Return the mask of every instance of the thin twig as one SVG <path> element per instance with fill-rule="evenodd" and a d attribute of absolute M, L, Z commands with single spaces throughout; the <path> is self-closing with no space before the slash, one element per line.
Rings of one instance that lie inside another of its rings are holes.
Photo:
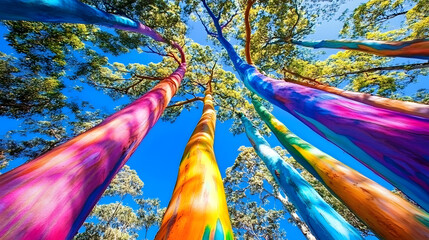
<path fill-rule="evenodd" d="M 196 97 L 194 98 L 185 100 L 185 101 L 178 102 L 169 106 L 166 107 L 168 108 L 176 107 L 184 105 L 197 101 L 204 101 L 204 98 L 202 97 Z"/>
<path fill-rule="evenodd" d="M 205 29 L 205 31 L 206 31 L 208 35 L 215 37 L 217 37 L 217 34 L 214 33 L 210 31 L 209 30 L 207 26 L 205 24 L 198 12 L 195 12 L 199 19 Z"/>
<path fill-rule="evenodd" d="M 417 69 L 428 68 L 429 66 L 429 62 L 425 63 L 414 64 L 400 65 L 394 66 L 382 67 L 372 68 L 368 69 L 351 72 L 340 74 L 332 75 L 328 75 L 322 76 L 323 78 L 327 78 L 340 77 L 355 74 L 365 73 L 372 72 L 380 71 L 393 70 L 399 70 L 408 71 Z"/>

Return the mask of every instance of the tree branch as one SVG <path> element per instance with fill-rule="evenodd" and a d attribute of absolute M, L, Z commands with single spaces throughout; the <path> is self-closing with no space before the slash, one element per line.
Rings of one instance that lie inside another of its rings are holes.
<path fill-rule="evenodd" d="M 224 5 L 221 5 L 221 9 L 219 11 L 217 18 L 217 20 L 220 20 L 221 16 L 223 11 Z"/>
<path fill-rule="evenodd" d="M 121 196 L 120 202 L 118 202 L 114 210 L 114 211 L 107 222 L 105 226 L 104 231 L 106 231 L 113 219 L 115 217 L 120 205 L 121 205 L 125 197 L 125 194 Z"/>
<path fill-rule="evenodd" d="M 373 25 L 379 24 L 396 17 L 401 15 L 405 15 L 408 11 L 404 11 L 402 12 L 394 13 L 389 15 L 385 15 L 381 17 L 378 19 L 374 19 L 374 21 L 372 21 L 364 26 L 359 27 L 363 29 L 369 28 L 372 24 Z"/>
<path fill-rule="evenodd" d="M 159 49 L 158 50 L 155 46 L 156 50 L 153 49 L 149 46 L 145 46 L 150 50 L 148 51 L 143 50 L 143 52 L 147 53 L 151 53 L 156 54 L 160 56 L 166 57 L 170 57 L 174 59 L 179 65 L 180 67 L 181 62 L 175 54 L 170 52 L 168 53 L 162 53 Z"/>
<path fill-rule="evenodd" d="M 211 9 L 207 4 L 206 0 L 202 0 L 200 1 L 204 4 L 203 5 L 207 11 L 209 15 L 212 19 L 216 29 L 217 33 L 216 35 L 218 38 L 221 37 L 223 38 L 222 29 L 219 23 L 219 18 L 217 18 Z"/>
<path fill-rule="evenodd" d="M 300 217 L 295 213 L 297 212 L 293 210 L 291 211 L 287 208 L 294 205 L 288 201 L 287 197 L 283 197 L 278 191 L 275 197 L 277 199 L 285 206 L 289 213 L 291 217 L 293 222 L 296 224 L 303 234 L 308 240 L 316 240 L 316 239 L 305 222 L 302 221 Z"/>
<path fill-rule="evenodd" d="M 172 105 L 166 107 L 169 108 L 176 107 L 184 105 L 197 101 L 204 101 L 204 98 L 202 97 L 194 97 L 196 98 L 189 99 L 184 101 L 178 102 Z"/>
<path fill-rule="evenodd" d="M 179 65 L 179 67 L 181 63 L 178 58 L 174 53 L 168 53 L 166 56 L 172 57 Z"/>
<path fill-rule="evenodd" d="M 425 63 L 414 64 L 400 65 L 394 66 L 382 67 L 372 68 L 368 69 L 351 72 L 340 74 L 324 76 L 321 77 L 326 78 L 340 77 L 355 74 L 365 73 L 381 71 L 394 70 L 399 70 L 408 71 L 417 69 L 428 68 L 429 66 L 429 62 Z"/>
<path fill-rule="evenodd" d="M 134 74 L 133 77 L 139 78 L 139 80 L 132 84 L 126 87 L 117 87 L 111 86 L 99 85 L 92 81 L 89 83 L 96 87 L 103 88 L 105 88 L 115 90 L 126 94 L 129 93 L 129 90 L 134 87 L 141 83 L 145 80 L 158 81 L 156 80 L 161 80 L 165 79 L 161 77 L 156 77 L 146 76 Z M 125 80 L 130 80 L 128 79 L 122 79 Z"/>
<path fill-rule="evenodd" d="M 210 94 L 212 94 L 213 90 L 212 92 L 212 82 L 214 77 L 214 73 L 217 63 L 218 62 L 215 62 L 211 70 L 211 72 L 209 80 L 207 83 L 207 89 L 208 89 Z"/>
<path fill-rule="evenodd" d="M 297 19 L 292 27 L 289 32 L 289 36 L 288 36 L 285 38 L 284 38 L 286 42 L 293 38 L 294 35 L 293 32 L 297 26 L 301 18 L 301 15 L 299 13 L 296 1 L 295 4 L 294 9 L 297 16 Z"/>
<path fill-rule="evenodd" d="M 286 68 L 283 68 L 283 71 L 290 74 L 294 76 L 311 82 L 317 84 L 319 84 L 323 85 L 323 84 L 315 79 L 304 76 L 303 76 L 300 74 L 292 71 Z"/>
<path fill-rule="evenodd" d="M 159 77 L 147 76 L 135 74 L 132 75 L 132 76 L 137 78 L 149 80 L 154 80 L 154 81 L 158 80 L 162 80 L 165 78 L 163 77 Z"/>
<path fill-rule="evenodd" d="M 224 29 L 231 21 L 232 23 L 232 21 L 237 14 L 238 16 L 238 10 L 237 10 L 226 23 L 221 26 L 221 29 Z"/>
<path fill-rule="evenodd" d="M 249 17 L 250 11 L 252 7 L 256 0 L 248 0 L 247 3 L 245 13 L 245 30 L 246 34 L 245 51 L 246 59 L 247 63 L 253 65 L 253 61 L 252 61 L 250 52 L 251 42 L 251 27 Z"/>
<path fill-rule="evenodd" d="M 208 35 L 215 37 L 217 37 L 217 34 L 214 33 L 210 31 L 209 30 L 207 26 L 205 24 L 198 12 L 195 12 L 203 26 Z"/>

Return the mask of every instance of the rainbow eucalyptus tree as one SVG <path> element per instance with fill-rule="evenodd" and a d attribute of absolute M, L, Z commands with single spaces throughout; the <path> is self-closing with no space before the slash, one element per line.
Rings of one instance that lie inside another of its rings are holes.
<path fill-rule="evenodd" d="M 180 51 L 181 57 L 180 64 L 174 73 L 164 79 L 151 90 L 128 106 L 105 120 L 100 124 L 88 131 L 53 149 L 38 158 L 0 176 L 0 185 L 2 213 L 4 220 L 0 226 L 0 233 L 4 239 L 28 238 L 61 239 L 71 239 L 79 228 L 112 179 L 125 163 L 151 128 L 160 117 L 171 98 L 177 90 L 186 71 L 186 60 L 181 47 L 176 43 L 171 44 Z M 166 42 L 163 38 L 153 30 L 139 22 L 126 18 L 106 13 L 77 1 L 62 1 L 42 2 L 24 1 L 13 4 L 9 1 L 3 1 L 9 8 L 7 13 L 2 12 L 2 18 L 15 20 L 20 19 L 38 21 L 93 23 L 116 27 L 127 30 L 131 29 L 142 34 L 145 34 L 157 41 Z M 48 218 L 52 224 L 46 225 Z M 54 179 L 56 184 L 51 184 Z"/>
<path fill-rule="evenodd" d="M 296 213 L 296 209 L 284 194 L 262 161 L 257 155 L 252 147 L 246 147 L 242 146 L 238 149 L 239 154 L 235 160 L 234 164 L 226 170 L 226 175 L 224 179 L 224 183 L 231 221 L 235 236 L 241 238 L 268 239 L 266 238 L 282 239 L 286 237 L 286 231 L 281 227 L 285 220 L 285 212 L 289 213 L 290 218 L 287 221 L 297 226 L 305 237 L 309 240 L 315 240 L 308 227 Z M 281 156 L 286 156 L 287 152 L 278 147 L 274 148 Z M 278 208 L 278 203 L 282 203 L 283 207 Z"/>
<path fill-rule="evenodd" d="M 340 16 L 337 12 L 339 8 L 338 3 L 328 4 L 326 2 L 294 1 L 290 4 L 286 3 L 279 6 L 276 1 L 243 1 L 241 9 L 246 9 L 246 2 L 253 6 L 248 13 L 249 24 L 253 26 L 250 42 L 244 36 L 245 24 L 240 24 L 241 33 L 237 37 L 243 47 L 248 44 L 255 64 L 261 70 L 278 78 L 295 79 L 301 82 L 320 83 L 343 87 L 347 84 L 346 88 L 356 91 L 364 92 L 386 97 L 411 101 L 426 101 L 428 89 L 422 88 L 416 90 L 406 87 L 422 79 L 427 74 L 428 64 L 419 60 L 410 60 L 406 62 L 398 62 L 391 58 L 382 58 L 373 55 L 355 51 L 345 51 L 330 55 L 325 61 L 323 53 L 297 47 L 290 43 L 291 39 L 300 40 L 307 39 L 306 35 L 317 29 L 317 24 L 323 16 Z M 368 39 L 383 41 L 411 41 L 417 39 L 425 38 L 425 9 L 424 1 L 407 1 L 399 2 L 379 0 L 361 4 L 347 19 L 346 24 L 350 24 L 349 34 L 344 36 L 350 38 L 356 38 L 350 35 L 354 30 L 350 18 L 367 31 L 359 36 Z M 388 15 L 393 17 L 396 21 L 400 20 L 403 24 L 401 28 L 392 30 L 391 26 L 386 26 L 390 23 Z M 323 4 L 315 8 L 320 12 L 308 9 L 317 4 Z M 369 25 L 377 27 L 365 29 Z M 390 31 L 381 32 L 388 27 Z M 343 16 L 347 16 L 349 12 L 345 12 Z M 399 12 L 403 14 L 396 15 Z"/>
<path fill-rule="evenodd" d="M 423 59 L 429 59 L 429 39 L 416 39 L 418 40 L 404 41 L 368 41 L 334 40 L 311 41 L 307 41 L 291 40 L 291 43 L 298 45 L 317 49 L 318 48 L 344 49 L 351 50 L 355 50 L 377 55 L 389 57 L 401 57 Z"/>
<path fill-rule="evenodd" d="M 4 36 L 7 43 L 12 49 L 14 58 L 1 54 L 0 71 L 0 115 L 12 118 L 17 118 L 20 125 L 19 129 L 10 126 L 11 131 L 0 140 L 0 152 L 4 153 L 0 165 L 6 165 L 10 161 L 17 159 L 28 160 L 34 158 L 99 123 L 107 116 L 113 113 L 113 109 L 96 109 L 98 104 L 89 103 L 86 98 L 75 97 L 83 90 L 94 91 L 92 87 L 103 90 L 113 96 L 115 100 L 121 98 L 122 103 L 129 102 L 128 95 L 133 101 L 152 88 L 160 81 L 171 74 L 177 66 L 175 61 L 169 61 L 167 57 L 163 57 L 163 63 L 145 66 L 135 63 L 125 65 L 113 62 L 111 58 L 139 51 L 149 52 L 161 50 L 157 53 L 172 55 L 178 51 L 164 43 L 159 43 L 150 38 L 141 34 L 91 25 L 75 24 L 57 24 L 21 21 L 1 21 L 1 28 L 7 28 Z M 162 34 L 164 39 L 184 44 L 183 36 L 187 29 L 180 16 L 181 8 L 172 1 L 157 0 L 148 2 L 144 0 L 120 1 L 91 1 L 81 1 L 95 6 L 99 9 L 114 12 L 118 9 L 122 9 L 121 15 L 143 23 Z M 124 71 L 110 79 L 105 76 L 112 68 Z M 114 91 L 108 87 L 117 88 L 122 91 Z"/>
<path fill-rule="evenodd" d="M 390 56 L 405 56 L 411 53 L 410 57 L 423 58 L 427 54 L 426 47 L 429 42 L 425 40 L 418 40 L 398 42 L 383 42 L 371 41 L 367 42 L 351 41 L 338 41 L 324 42 L 319 44 L 314 42 L 290 40 L 292 35 L 287 36 L 280 32 L 274 39 L 281 39 L 276 42 L 283 41 L 290 41 L 295 44 L 317 48 L 325 46 L 334 48 L 339 45 L 346 49 L 351 49 L 365 51 L 375 54 Z M 309 82 L 308 84 L 287 78 L 283 80 L 322 90 L 377 107 L 381 107 L 397 111 L 419 116 L 425 117 L 429 116 L 429 106 L 407 102 L 393 100 L 372 96 L 369 94 L 361 94 L 327 86 L 314 79 L 302 76 L 295 72 L 288 70 L 284 70 L 289 74 L 303 79 Z M 247 63 L 253 65 L 251 50 L 253 45 L 251 43 L 252 37 L 250 21 L 250 13 L 256 1 L 247 1 L 244 16 L 245 32 L 246 36 L 245 45 L 245 54 Z M 295 12 L 298 15 L 297 20 L 289 32 L 293 33 L 294 28 L 297 26 L 300 19 L 299 11 L 294 6 Z M 427 64 L 417 64 L 409 67 L 409 69 L 422 68 Z"/>
<path fill-rule="evenodd" d="M 290 165 L 283 160 L 270 146 L 266 141 L 253 126 L 251 122 L 243 115 L 241 118 L 250 142 L 258 155 L 262 159 L 276 181 L 286 194 L 295 207 L 302 218 L 306 223 L 315 237 L 319 239 L 363 239 L 355 228 L 345 221 L 332 207 L 327 204 L 308 182 L 306 182 L 298 172 Z"/>
<path fill-rule="evenodd" d="M 211 91 L 210 82 L 208 84 L 204 99 L 204 106 L 202 116 L 190 138 L 184 152 L 179 168 L 178 178 L 168 207 L 164 216 L 160 229 L 155 238 L 156 239 L 177 239 L 186 236 L 190 239 L 212 239 L 233 240 L 233 234 L 229 217 L 222 179 L 216 161 L 213 148 L 216 117 Z"/>
<path fill-rule="evenodd" d="M 375 234 L 384 239 L 393 239 L 397 238 L 406 239 L 426 239 L 429 235 L 429 228 L 424 224 L 429 218 L 429 214 L 393 193 L 344 164 L 317 149 L 292 133 L 265 108 L 254 98 L 252 102 L 256 110 L 260 116 L 269 127 L 281 143 L 294 158 L 322 183 L 354 212 Z M 387 229 L 385 225 L 391 225 Z"/>
<path fill-rule="evenodd" d="M 186 63 L 182 64 L 172 75 L 161 82 L 153 89 L 127 107 L 106 119 L 102 123 L 39 157 L 19 167 L 0 176 L 0 191 L 2 195 L 0 201 L 3 208 L 1 212 L 5 219 L 0 226 L 0 230 L 3 238 L 8 239 L 25 238 L 30 236 L 48 239 L 71 239 L 77 231 L 112 179 L 125 163 L 151 128 L 160 117 L 169 100 L 177 89 L 183 76 Z M 61 224 L 45 225 L 47 219 L 53 222 L 61 221 Z M 31 214 L 19 214 L 23 211 Z M 53 178 L 56 184 L 51 183 Z"/>
<path fill-rule="evenodd" d="M 208 33 L 219 41 L 226 51 L 241 79 L 248 89 L 293 115 L 321 136 L 335 144 L 390 182 L 425 209 L 429 210 L 429 205 L 425 199 L 429 198 L 428 166 L 429 150 L 426 146 L 429 144 L 429 118 L 399 112 L 372 106 L 340 96 L 294 83 L 270 78 L 260 73 L 255 66 L 246 63 L 237 53 L 233 47 L 222 34 L 223 27 L 220 22 L 222 14 L 221 10 L 217 15 L 211 10 L 206 1 L 202 1 L 215 27 L 215 32 L 211 32 L 206 26 Z"/>

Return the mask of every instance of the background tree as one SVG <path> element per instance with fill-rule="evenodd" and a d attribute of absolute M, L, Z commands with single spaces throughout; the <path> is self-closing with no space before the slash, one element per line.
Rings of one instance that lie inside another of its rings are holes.
<path fill-rule="evenodd" d="M 139 222 L 139 226 L 143 228 L 145 230 L 145 234 L 144 239 L 147 239 L 147 234 L 149 229 L 154 226 L 160 226 L 161 222 L 162 222 L 162 218 L 166 210 L 166 208 L 161 208 L 160 200 L 158 199 L 146 199 L 140 198 L 135 200 L 139 207 L 137 210 L 137 217 Z"/>
<path fill-rule="evenodd" d="M 144 199 L 142 189 L 144 184 L 138 176 L 136 171 L 125 165 L 113 180 L 102 196 L 106 200 L 115 199 L 119 198 L 119 201 L 112 203 L 104 204 L 98 203 L 83 226 L 84 231 L 76 235 L 75 240 L 94 239 L 121 239 L 125 240 L 132 239 L 138 239 L 138 230 L 144 227 L 146 235 L 149 228 L 159 225 L 165 208 L 160 208 L 160 201 L 157 199 Z M 129 206 L 124 201 L 128 195 L 132 197 L 139 207 Z"/>

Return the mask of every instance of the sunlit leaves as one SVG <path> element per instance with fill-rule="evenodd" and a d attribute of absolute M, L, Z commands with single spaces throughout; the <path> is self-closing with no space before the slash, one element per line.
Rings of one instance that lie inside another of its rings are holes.
<path fill-rule="evenodd" d="M 116 196 L 114 195 L 123 196 L 128 195 L 132 196 L 136 196 L 142 194 L 143 182 L 138 176 L 136 171 L 129 168 L 129 166 L 125 165 L 114 178 L 109 186 L 104 193 L 104 196 Z"/>
<path fill-rule="evenodd" d="M 429 13 L 428 2 L 424 0 L 370 0 L 369 2 L 363 3 L 356 8 L 350 16 L 346 18 L 342 31 L 343 36 L 360 37 L 365 37 L 369 39 L 380 40 L 385 40 L 376 37 L 375 35 L 367 35 L 373 32 L 379 32 L 390 31 L 391 38 L 386 40 L 392 40 L 424 38 L 429 36 L 429 29 L 428 25 L 429 19 L 428 11 Z M 398 19 L 399 17 L 401 24 L 400 26 L 393 29 L 391 27 L 393 19 Z"/>

